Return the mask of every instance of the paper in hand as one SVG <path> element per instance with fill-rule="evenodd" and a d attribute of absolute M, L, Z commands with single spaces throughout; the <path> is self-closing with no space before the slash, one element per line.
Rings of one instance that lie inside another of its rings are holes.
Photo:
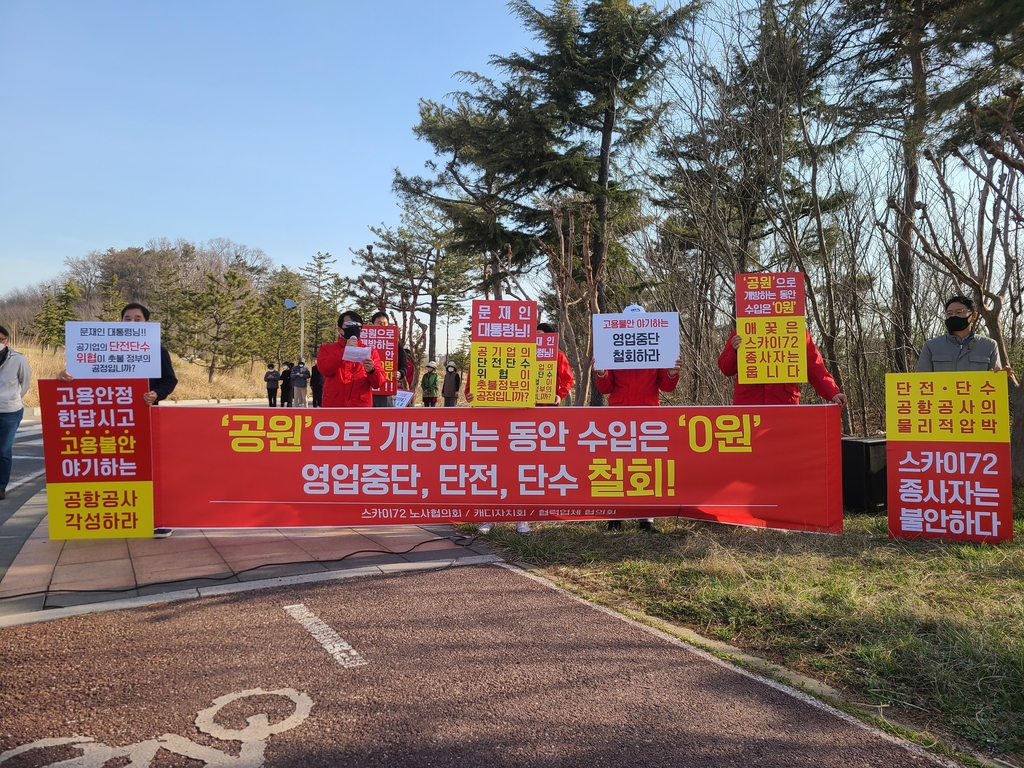
<path fill-rule="evenodd" d="M 343 355 L 343 359 L 347 361 L 358 362 L 362 362 L 371 359 L 371 355 L 372 349 L 368 347 L 350 346 L 346 346 Z"/>

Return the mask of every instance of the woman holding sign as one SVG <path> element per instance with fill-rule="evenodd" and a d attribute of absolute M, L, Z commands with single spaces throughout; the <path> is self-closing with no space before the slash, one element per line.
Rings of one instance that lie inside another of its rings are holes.
<path fill-rule="evenodd" d="M 343 313 L 338 320 L 338 341 L 320 346 L 317 356 L 318 371 L 324 375 L 322 407 L 372 407 L 372 389 L 379 388 L 384 380 L 381 363 L 376 349 L 360 346 L 359 337 L 362 326 L 361 315 L 351 310 Z"/>

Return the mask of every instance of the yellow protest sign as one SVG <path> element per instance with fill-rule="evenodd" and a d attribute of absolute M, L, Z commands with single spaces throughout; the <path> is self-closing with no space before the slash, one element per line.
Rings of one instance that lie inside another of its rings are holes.
<path fill-rule="evenodd" d="M 934 373 L 886 374 L 886 438 L 890 441 L 940 442 L 1010 442 L 1007 375 L 1003 372 L 944 372 Z"/>
<path fill-rule="evenodd" d="M 489 341 L 471 343 L 471 381 L 470 386 L 473 397 L 472 406 L 533 407 L 536 403 L 537 376 L 536 342 L 511 342 Z"/>
<path fill-rule="evenodd" d="M 152 538 L 154 527 L 153 481 L 47 483 L 47 501 L 50 539 Z"/>
<path fill-rule="evenodd" d="M 740 384 L 798 383 L 807 381 L 806 333 L 806 322 L 803 316 L 769 317 L 743 318 L 738 320 L 738 333 L 742 339 L 738 352 L 738 374 Z"/>

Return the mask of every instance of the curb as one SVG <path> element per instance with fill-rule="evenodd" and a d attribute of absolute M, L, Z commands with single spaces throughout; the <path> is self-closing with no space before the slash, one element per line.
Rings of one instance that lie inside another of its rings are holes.
<path fill-rule="evenodd" d="M 459 558 L 445 557 L 436 560 L 362 567 L 339 571 L 279 577 L 269 579 L 181 590 L 145 596 L 18 614 L 0 617 L 0 628 L 42 623 L 61 618 L 144 607 L 158 604 L 216 596 L 220 596 L 283 587 L 369 576 L 416 572 L 505 562 L 498 555 L 477 555 Z"/>

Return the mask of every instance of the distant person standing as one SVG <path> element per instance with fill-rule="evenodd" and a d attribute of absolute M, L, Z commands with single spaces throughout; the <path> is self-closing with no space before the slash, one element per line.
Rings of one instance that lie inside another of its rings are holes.
<path fill-rule="evenodd" d="M 280 391 L 281 407 L 290 407 L 292 403 L 293 392 L 292 387 L 291 372 L 292 362 L 283 362 L 280 377 Z"/>
<path fill-rule="evenodd" d="M 457 407 L 459 390 L 461 386 L 461 377 L 455 364 L 450 361 L 446 367 L 446 372 L 443 380 L 442 391 L 443 403 L 444 407 Z"/>
<path fill-rule="evenodd" d="M 317 408 L 322 407 L 322 400 L 324 384 L 324 378 L 315 360 L 311 370 L 310 384 L 312 399 L 312 407 Z"/>
<path fill-rule="evenodd" d="M 264 379 L 266 385 L 269 407 L 276 407 L 277 403 L 277 396 L 281 375 L 275 368 L 275 365 L 272 363 L 268 365 L 268 370 L 265 374 Z"/>
<path fill-rule="evenodd" d="M 291 369 L 291 379 L 293 391 L 293 401 L 296 408 L 306 408 L 307 400 L 308 385 L 311 374 L 309 368 L 305 366 L 304 360 L 300 358 L 297 365 Z"/>
<path fill-rule="evenodd" d="M 0 500 L 5 498 L 7 485 L 10 479 L 13 463 L 13 447 L 17 430 L 24 414 L 24 406 L 22 398 L 27 394 L 31 384 L 31 371 L 27 359 L 9 346 L 9 333 L 5 327 L 0 326 Z"/>
<path fill-rule="evenodd" d="M 435 361 L 429 361 L 426 367 L 426 371 L 421 380 L 422 399 L 424 407 L 436 407 L 440 385 L 439 377 L 436 372 L 437 364 Z"/>

